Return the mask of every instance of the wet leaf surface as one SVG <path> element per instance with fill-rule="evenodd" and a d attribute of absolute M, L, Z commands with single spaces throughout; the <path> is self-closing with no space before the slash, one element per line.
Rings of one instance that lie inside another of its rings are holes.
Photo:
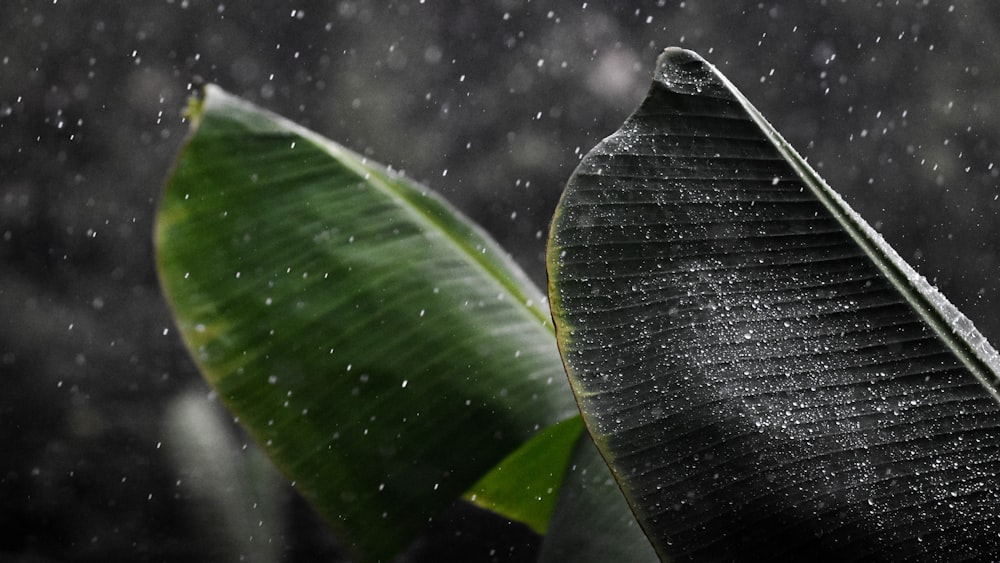
<path fill-rule="evenodd" d="M 157 258 L 162 284 L 186 343 L 206 378 L 242 423 L 361 560 L 385 560 L 405 546 L 437 514 L 540 429 L 577 414 L 553 340 L 543 297 L 495 243 L 430 191 L 292 123 L 209 86 L 204 102 L 193 107 L 195 126 L 170 178 L 157 218 Z"/>
<path fill-rule="evenodd" d="M 695 53 L 670 48 L 661 58 L 648 97 L 626 123 L 585 157 L 571 179 L 554 220 L 549 249 L 550 291 L 559 344 L 588 426 L 660 555 L 677 560 L 933 559 L 994 558 L 1000 551 L 1000 494 L 994 484 L 1000 468 L 996 353 L 969 322 L 919 276 L 799 158 L 725 78 Z"/>

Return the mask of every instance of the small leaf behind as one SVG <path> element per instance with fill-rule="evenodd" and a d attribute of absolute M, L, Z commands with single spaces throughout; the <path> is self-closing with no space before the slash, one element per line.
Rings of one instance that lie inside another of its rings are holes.
<path fill-rule="evenodd" d="M 569 461 L 575 445 L 583 430 L 583 425 L 580 417 L 573 417 L 544 429 L 520 448 L 503 460 L 469 490 L 465 497 L 476 505 L 499 513 L 528 525 L 536 532 L 543 535 L 547 532 L 549 521 L 559 496 Z M 532 502 L 524 502 L 526 497 Z"/>

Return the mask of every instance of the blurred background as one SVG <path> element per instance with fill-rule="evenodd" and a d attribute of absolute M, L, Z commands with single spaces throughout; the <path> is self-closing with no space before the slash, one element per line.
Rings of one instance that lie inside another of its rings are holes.
<path fill-rule="evenodd" d="M 151 243 L 152 221 L 162 186 L 188 128 L 180 112 L 198 85 L 210 82 L 290 118 L 435 188 L 495 236 L 540 285 L 544 282 L 544 233 L 564 182 L 585 151 L 616 129 L 645 95 L 657 53 L 671 44 L 695 49 L 719 67 L 828 181 L 914 265 L 958 305 L 993 343 L 1000 343 L 1000 180 L 1000 13 L 990 1 L 850 0 L 719 2 L 672 0 L 629 4 L 603 1 L 274 0 L 264 3 L 187 0 L 2 0 L 0 12 L 0 561 L 341 561 L 346 556 L 334 538 L 224 413 L 186 355 L 157 286 Z M 404 555 L 402 561 L 530 561 L 539 539 L 520 527 L 457 505 Z"/>

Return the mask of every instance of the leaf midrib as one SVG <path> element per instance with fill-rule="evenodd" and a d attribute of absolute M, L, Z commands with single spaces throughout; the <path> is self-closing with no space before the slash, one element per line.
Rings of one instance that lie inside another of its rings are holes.
<path fill-rule="evenodd" d="M 288 132 L 307 140 L 334 159 L 340 162 L 360 179 L 387 195 L 429 228 L 443 235 L 444 240 L 448 241 L 467 262 L 482 271 L 516 299 L 518 307 L 525 311 L 554 337 L 554 328 L 542 306 L 546 302 L 541 291 L 533 285 L 521 271 L 515 262 L 500 249 L 485 247 L 485 251 L 498 253 L 497 259 L 507 263 L 512 275 L 505 275 L 484 258 L 484 253 L 465 240 L 422 206 L 415 205 L 411 197 L 386 180 L 393 172 L 368 163 L 364 157 L 340 145 L 277 114 L 255 107 L 255 111 L 265 113 L 275 123 Z M 249 107 L 247 103 L 230 95 L 217 86 L 210 84 L 204 87 L 204 100 L 199 109 L 199 114 L 218 108 L 233 106 L 245 109 Z M 445 206 L 460 219 L 464 220 L 470 231 L 484 243 L 489 244 L 489 237 L 458 211 L 430 191 L 418 195 L 434 200 L 436 204 Z M 192 115 L 192 136 L 200 124 L 201 115 Z M 527 295 L 526 287 L 535 292 L 534 296 Z"/>

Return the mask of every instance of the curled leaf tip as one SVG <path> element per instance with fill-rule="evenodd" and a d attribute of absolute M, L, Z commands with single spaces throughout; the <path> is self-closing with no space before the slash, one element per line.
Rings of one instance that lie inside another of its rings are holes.
<path fill-rule="evenodd" d="M 683 94 L 694 95 L 702 95 L 712 88 L 718 89 L 722 87 L 721 80 L 717 77 L 714 67 L 694 51 L 675 47 L 669 47 L 658 57 L 654 79 L 654 83 L 659 83 L 670 91 Z"/>

